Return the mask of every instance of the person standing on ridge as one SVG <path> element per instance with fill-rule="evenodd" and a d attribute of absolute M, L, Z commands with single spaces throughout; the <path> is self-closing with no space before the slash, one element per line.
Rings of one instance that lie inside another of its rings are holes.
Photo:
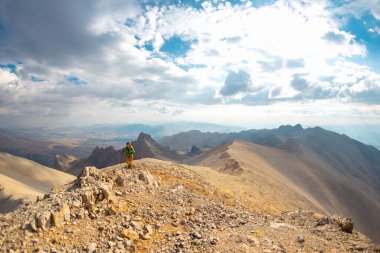
<path fill-rule="evenodd" d="M 131 168 L 133 159 L 133 155 L 135 152 L 135 151 L 131 143 L 129 142 L 127 142 L 125 147 L 122 152 L 123 154 L 125 151 L 126 157 L 126 168 Z"/>

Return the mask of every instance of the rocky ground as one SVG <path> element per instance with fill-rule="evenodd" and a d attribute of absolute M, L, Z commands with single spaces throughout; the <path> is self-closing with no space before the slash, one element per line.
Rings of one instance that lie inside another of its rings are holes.
<path fill-rule="evenodd" d="M 201 176 L 192 171 L 191 167 L 152 159 L 143 159 L 136 162 L 131 170 L 122 169 L 119 165 L 100 170 L 88 166 L 75 182 L 56 189 L 35 203 L 24 206 L 12 213 L 0 216 L 0 252 L 380 252 L 380 247 L 354 229 L 352 221 L 348 218 L 324 216 L 303 210 L 291 210 L 276 216 L 250 211 L 242 203 L 206 182 Z"/>

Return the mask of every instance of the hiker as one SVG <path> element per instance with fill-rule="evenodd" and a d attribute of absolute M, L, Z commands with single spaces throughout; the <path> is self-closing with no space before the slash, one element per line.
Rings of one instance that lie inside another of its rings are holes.
<path fill-rule="evenodd" d="M 129 141 L 128 143 L 127 141 L 126 146 L 122 151 L 123 154 L 125 151 L 126 157 L 126 168 L 131 168 L 133 159 L 133 155 L 135 152 L 134 148 L 133 147 Z"/>
<path fill-rule="evenodd" d="M 122 153 L 126 152 L 126 168 L 131 168 L 133 159 L 133 155 L 135 152 L 135 151 L 131 143 L 127 141 L 126 146 L 123 150 Z"/>

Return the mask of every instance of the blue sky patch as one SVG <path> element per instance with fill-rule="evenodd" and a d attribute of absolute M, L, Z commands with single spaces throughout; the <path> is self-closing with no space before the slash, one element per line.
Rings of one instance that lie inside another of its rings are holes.
<path fill-rule="evenodd" d="M 147 50 L 152 52 L 153 50 L 153 45 L 151 41 L 148 42 L 147 41 L 143 47 Z"/>
<path fill-rule="evenodd" d="M 252 3 L 254 7 L 258 8 L 259 7 L 267 5 L 271 5 L 275 3 L 276 3 L 277 0 L 251 0 Z"/>
<path fill-rule="evenodd" d="M 12 73 L 17 75 L 16 68 L 17 67 L 13 64 L 0 64 L 0 68 L 7 69 Z"/>
<path fill-rule="evenodd" d="M 66 80 L 71 83 L 80 86 L 78 85 L 82 85 L 87 84 L 87 82 L 83 80 L 78 77 L 71 75 L 70 76 L 66 76 L 64 77 L 65 79 Z"/>
<path fill-rule="evenodd" d="M 368 65 L 372 67 L 376 70 L 380 70 L 380 63 L 378 59 L 380 58 L 380 35 L 375 32 L 370 32 L 370 29 L 376 27 L 380 27 L 380 22 L 371 15 L 367 14 L 362 17 L 362 19 L 358 19 L 353 17 L 349 19 L 343 29 L 349 32 L 354 35 L 356 40 L 365 45 L 368 51 L 367 55 L 364 62 Z M 355 57 L 354 60 L 358 60 L 358 58 L 364 58 L 362 57 Z M 363 64 L 363 61 L 359 61 L 358 63 Z"/>
<path fill-rule="evenodd" d="M 191 41 L 182 40 L 181 38 L 177 36 L 174 36 L 165 41 L 164 44 L 161 46 L 160 51 L 163 52 L 168 53 L 174 56 L 181 56 L 186 54 L 190 49 L 191 45 Z"/>

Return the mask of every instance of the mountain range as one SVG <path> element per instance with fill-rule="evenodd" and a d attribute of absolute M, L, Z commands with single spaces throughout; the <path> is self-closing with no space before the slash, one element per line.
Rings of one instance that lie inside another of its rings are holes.
<path fill-rule="evenodd" d="M 116 150 L 112 145 L 108 147 L 96 147 L 88 158 L 80 159 L 72 156 L 62 155 L 57 155 L 54 168 L 60 170 L 62 170 L 73 175 L 79 175 L 86 166 L 94 166 L 98 168 L 102 168 L 118 164 L 124 163 L 125 159 L 125 153 L 122 153 L 123 149 Z M 133 141 L 132 144 L 135 150 L 134 159 L 149 158 L 156 158 L 162 160 L 177 161 L 181 161 L 187 158 L 187 156 L 168 149 L 168 148 L 163 147 L 159 144 L 148 134 L 140 133 L 137 140 Z"/>
<path fill-rule="evenodd" d="M 378 215 L 380 208 L 380 150 L 343 135 L 317 127 L 304 129 L 301 125 L 291 126 L 287 125 L 274 129 L 250 130 L 233 133 L 202 132 L 195 130 L 164 137 L 157 142 L 149 134 L 141 133 L 133 144 L 136 150 L 135 159 L 152 158 L 196 166 L 198 174 L 209 180 L 242 203 L 251 210 L 278 215 L 283 212 L 300 208 L 329 215 L 337 214 L 352 217 L 358 229 L 380 242 L 380 219 Z M 86 166 L 94 166 L 101 168 L 116 165 L 122 170 L 124 158 L 122 150 L 111 147 L 96 147 L 88 158 L 79 158 L 66 154 L 60 154 L 55 157 L 54 168 L 76 176 L 80 175 Z"/>
<path fill-rule="evenodd" d="M 193 145 L 203 149 L 210 149 L 234 140 L 241 140 L 250 142 L 287 151 L 302 156 L 302 149 L 298 148 L 302 145 L 316 153 L 322 159 L 335 168 L 340 171 L 348 173 L 354 177 L 360 178 L 375 188 L 380 189 L 380 151 L 373 146 L 367 145 L 343 135 L 317 127 L 303 129 L 300 124 L 293 126 L 281 126 L 276 129 L 250 130 L 233 133 L 205 133 L 195 130 L 164 137 L 158 141 L 163 146 L 168 147 L 173 150 L 178 150 L 188 152 Z"/>

